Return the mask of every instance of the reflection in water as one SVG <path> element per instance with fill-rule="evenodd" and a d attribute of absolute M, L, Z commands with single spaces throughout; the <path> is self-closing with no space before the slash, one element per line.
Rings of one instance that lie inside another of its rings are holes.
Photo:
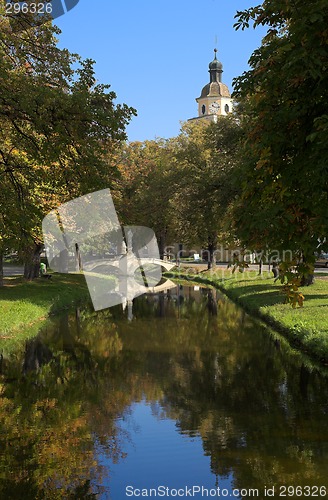
<path fill-rule="evenodd" d="M 96 313 L 83 309 L 56 319 L 20 352 L 0 357 L 0 453 L 1 467 L 0 498 L 111 498 L 118 500 L 125 497 L 125 486 L 149 488 L 158 486 L 181 487 L 197 484 L 209 488 L 258 488 L 262 498 L 264 487 L 282 484 L 296 486 L 308 485 L 327 486 L 328 430 L 327 378 L 299 354 L 292 351 L 281 339 L 271 338 L 268 332 L 215 290 L 178 287 L 165 293 L 140 297 L 133 302 L 133 309 L 123 311 L 120 306 Z"/>

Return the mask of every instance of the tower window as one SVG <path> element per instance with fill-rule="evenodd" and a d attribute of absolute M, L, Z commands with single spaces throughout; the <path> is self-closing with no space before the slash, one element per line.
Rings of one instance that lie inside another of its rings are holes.
<path fill-rule="evenodd" d="M 202 105 L 202 114 L 204 115 L 206 110 L 206 106 L 204 105 Z"/>
<path fill-rule="evenodd" d="M 228 113 L 230 112 L 229 106 L 227 103 L 225 106 L 225 112 Z"/>

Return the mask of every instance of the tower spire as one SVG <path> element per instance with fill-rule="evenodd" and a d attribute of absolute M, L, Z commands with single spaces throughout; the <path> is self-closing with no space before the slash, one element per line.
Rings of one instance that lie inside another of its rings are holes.
<path fill-rule="evenodd" d="M 222 76 L 223 68 L 222 64 L 217 58 L 217 53 L 218 51 L 216 47 L 214 50 L 214 60 L 209 64 L 210 82 L 210 83 L 214 82 L 218 82 L 218 83 L 222 81 Z"/>
<path fill-rule="evenodd" d="M 202 88 L 200 97 L 196 98 L 198 105 L 198 117 L 190 119 L 192 120 L 201 119 L 216 122 L 218 116 L 226 116 L 233 110 L 233 101 L 230 94 L 229 88 L 222 82 L 221 77 L 223 70 L 222 64 L 217 57 L 218 50 L 217 45 L 217 40 L 216 38 L 214 48 L 214 59 L 209 63 L 210 82 L 208 83 Z"/>

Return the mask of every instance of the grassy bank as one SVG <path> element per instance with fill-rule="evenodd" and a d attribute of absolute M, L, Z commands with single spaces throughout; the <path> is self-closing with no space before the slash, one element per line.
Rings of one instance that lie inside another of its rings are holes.
<path fill-rule="evenodd" d="M 75 304 L 80 302 L 89 300 L 89 295 L 86 283 L 83 275 L 73 274 L 69 275 L 53 274 L 51 280 L 40 278 L 31 282 L 24 281 L 21 277 L 9 278 L 5 278 L 5 286 L 0 288 L 0 348 L 36 334 L 42 323 L 49 315 L 58 312 Z"/>
<path fill-rule="evenodd" d="M 328 281 L 321 277 L 316 278 L 314 285 L 301 289 L 305 297 L 304 308 L 293 309 L 290 305 L 283 304 L 284 298 L 281 292 L 281 285 L 275 283 L 271 273 L 265 272 L 259 277 L 256 271 L 250 271 L 232 274 L 229 270 L 217 269 L 213 271 L 196 274 L 192 269 L 187 271 L 181 268 L 181 272 L 174 273 L 175 276 L 187 277 L 197 282 L 213 285 L 225 292 L 229 297 L 239 304 L 247 311 L 263 320 L 284 334 L 292 344 L 328 364 Z"/>

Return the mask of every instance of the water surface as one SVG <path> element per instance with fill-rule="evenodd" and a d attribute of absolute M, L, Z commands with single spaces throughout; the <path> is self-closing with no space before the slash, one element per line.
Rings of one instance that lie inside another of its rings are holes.
<path fill-rule="evenodd" d="M 328 490 L 328 377 L 300 354 L 295 352 L 215 290 L 178 287 L 155 296 L 140 296 L 124 312 L 120 306 L 97 313 L 81 309 L 52 320 L 36 339 L 27 343 L 21 351 L 2 356 L 0 381 L 0 457 L 1 463 L 0 498 L 30 499 L 47 498 L 93 498 L 121 500 L 138 493 L 154 497 L 164 491 L 173 498 L 193 490 L 194 498 L 202 498 L 197 487 L 218 498 L 265 498 L 265 488 L 275 488 L 274 498 L 282 498 L 283 486 L 302 489 L 286 491 L 285 497 L 325 497 Z"/>

